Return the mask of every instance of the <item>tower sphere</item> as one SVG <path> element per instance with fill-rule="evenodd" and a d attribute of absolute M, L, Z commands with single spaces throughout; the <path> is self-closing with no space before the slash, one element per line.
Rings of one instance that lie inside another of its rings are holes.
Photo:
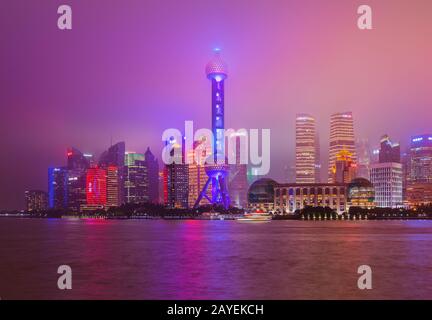
<path fill-rule="evenodd" d="M 217 50 L 214 55 L 212 59 L 207 63 L 205 71 L 206 71 L 207 78 L 212 79 L 214 79 L 218 81 L 224 80 L 228 75 L 227 70 L 227 66 L 220 56 L 220 54 L 219 50 Z"/>

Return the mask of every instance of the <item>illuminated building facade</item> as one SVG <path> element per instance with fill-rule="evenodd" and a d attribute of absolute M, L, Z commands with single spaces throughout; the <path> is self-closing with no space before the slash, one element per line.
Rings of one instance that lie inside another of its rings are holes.
<path fill-rule="evenodd" d="M 329 182 L 334 182 L 334 178 L 333 169 L 335 165 L 337 155 L 340 151 L 345 150 L 351 153 L 353 162 L 357 164 L 357 159 L 355 142 L 353 117 L 351 112 L 345 112 L 343 113 L 338 113 L 331 115 L 330 124 L 330 132 L 329 153 L 329 157 L 328 172 Z"/>
<path fill-rule="evenodd" d="M 307 206 L 318 207 L 328 207 L 340 214 L 341 214 L 347 210 L 347 204 L 346 185 L 334 183 L 332 184 L 292 184 L 289 183 L 285 184 L 276 184 L 274 188 L 274 207 L 277 212 L 292 214 L 297 210 L 301 210 Z"/>
<path fill-rule="evenodd" d="M 408 163 L 407 167 L 408 171 L 407 176 L 408 184 L 417 183 L 432 183 L 432 134 L 426 134 L 412 137 L 410 147 Z"/>
<path fill-rule="evenodd" d="M 112 165 L 107 167 L 106 172 L 106 206 L 109 207 L 116 207 L 120 206 L 119 195 L 119 177 L 118 168 Z"/>
<path fill-rule="evenodd" d="M 406 199 L 407 205 L 411 208 L 415 208 L 424 205 L 432 205 L 432 183 L 413 183 L 408 185 L 407 184 L 406 193 Z"/>
<path fill-rule="evenodd" d="M 163 173 L 164 187 L 164 202 L 167 207 L 174 208 L 188 208 L 189 203 L 188 200 L 188 188 L 189 184 L 188 179 L 189 178 L 188 165 L 184 163 L 184 145 L 180 145 L 174 139 L 166 142 L 173 144 L 171 151 L 171 156 L 173 156 L 174 160 L 172 164 L 165 165 Z"/>
<path fill-rule="evenodd" d="M 204 187 L 208 179 L 205 169 L 205 161 L 208 156 L 205 148 L 199 147 L 204 144 L 204 140 L 202 141 L 195 141 L 193 145 L 193 149 L 189 151 L 187 155 L 188 159 L 188 206 L 193 207 L 201 191 Z M 203 205 L 211 203 L 206 199 L 211 197 L 211 186 L 206 191 L 207 198 L 202 198 L 201 203 Z"/>
<path fill-rule="evenodd" d="M 107 172 L 105 169 L 97 167 L 92 167 L 87 170 L 86 183 L 86 194 L 87 206 L 107 206 Z"/>
<path fill-rule="evenodd" d="M 48 204 L 49 208 L 54 209 L 66 209 L 68 204 L 68 194 L 67 190 L 68 176 L 68 172 L 67 168 L 63 167 L 52 167 L 48 169 Z"/>
<path fill-rule="evenodd" d="M 336 183 L 349 183 L 356 177 L 357 167 L 353 160 L 352 155 L 348 150 L 342 150 L 337 154 L 335 163 L 333 170 L 332 168 L 333 177 L 332 181 Z"/>
<path fill-rule="evenodd" d="M 224 131 L 224 82 L 227 77 L 227 68 L 225 63 L 220 56 L 219 50 L 216 50 L 214 58 L 206 65 L 206 72 L 207 78 L 211 81 L 212 93 L 212 117 L 213 147 L 213 164 L 206 164 L 206 172 L 208 176 L 208 180 L 199 195 L 195 203 L 194 207 L 198 206 L 204 197 L 213 204 L 218 204 L 227 208 L 231 205 L 228 190 L 228 178 L 229 168 L 225 161 L 225 151 L 224 142 L 225 138 Z M 211 188 L 211 198 L 207 197 L 207 188 Z"/>
<path fill-rule="evenodd" d="M 130 152 L 126 152 L 125 158 L 124 187 L 124 197 L 125 195 L 124 203 L 141 203 L 148 202 L 147 190 L 148 188 L 148 176 L 147 167 L 145 161 L 145 155 L 140 153 Z"/>
<path fill-rule="evenodd" d="M 101 155 L 99 162 L 99 168 L 107 169 L 109 166 L 113 166 L 117 167 L 118 181 L 118 193 L 116 203 L 122 204 L 124 197 L 124 177 L 125 155 L 125 142 L 120 142 L 114 145 L 113 145 L 106 151 Z"/>
<path fill-rule="evenodd" d="M 374 188 L 372 184 L 369 180 L 362 178 L 357 178 L 353 180 L 349 184 L 347 188 L 347 199 L 349 207 L 358 207 L 366 209 L 370 209 L 375 207 L 375 192 Z"/>
<path fill-rule="evenodd" d="M 316 157 L 317 145 L 316 140 L 315 119 L 311 116 L 307 114 L 297 114 L 296 119 L 296 147 L 295 151 L 296 157 L 296 183 L 315 183 L 316 179 Z"/>
<path fill-rule="evenodd" d="M 397 208 L 403 206 L 402 188 L 403 180 L 402 165 L 399 163 L 389 162 L 387 163 L 377 163 L 371 165 L 371 181 L 375 190 L 375 203 L 377 207 Z"/>
<path fill-rule="evenodd" d="M 48 195 L 45 191 L 37 190 L 28 190 L 30 191 L 25 191 L 25 195 L 26 211 L 42 211 L 47 209 L 48 207 Z"/>
<path fill-rule="evenodd" d="M 275 206 L 274 205 L 274 190 L 277 182 L 271 179 L 267 178 L 261 178 L 252 183 L 248 191 L 248 208 L 254 210 L 262 210 L 266 212 L 273 211 Z"/>
<path fill-rule="evenodd" d="M 90 167 L 90 163 L 92 156 L 88 154 L 84 154 L 75 148 L 69 148 L 67 151 L 67 165 L 68 175 L 67 182 L 68 204 L 67 206 L 70 211 L 75 212 L 79 212 L 81 207 L 86 204 L 86 170 Z"/>

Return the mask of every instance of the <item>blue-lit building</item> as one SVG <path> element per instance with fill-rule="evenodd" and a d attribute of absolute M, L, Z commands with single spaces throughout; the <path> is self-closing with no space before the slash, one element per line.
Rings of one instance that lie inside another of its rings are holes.
<path fill-rule="evenodd" d="M 48 170 L 48 205 L 50 209 L 66 209 L 68 205 L 68 172 L 67 168 L 61 167 L 50 167 Z"/>
<path fill-rule="evenodd" d="M 206 172 L 208 176 L 208 180 L 203 189 L 200 193 L 194 207 L 197 207 L 202 199 L 205 198 L 211 202 L 209 203 L 222 205 L 227 209 L 230 205 L 230 199 L 228 189 L 228 179 L 229 167 L 225 160 L 225 152 L 224 113 L 224 82 L 228 75 L 226 63 L 221 59 L 219 50 L 215 50 L 215 54 L 206 67 L 206 73 L 207 77 L 211 82 L 211 88 L 212 120 L 213 146 L 212 163 L 206 163 Z M 207 196 L 207 189 L 211 187 L 211 198 Z"/>

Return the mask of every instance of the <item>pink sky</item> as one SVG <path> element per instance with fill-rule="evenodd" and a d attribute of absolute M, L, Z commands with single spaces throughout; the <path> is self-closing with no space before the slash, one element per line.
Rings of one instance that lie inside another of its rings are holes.
<path fill-rule="evenodd" d="M 301 111 L 316 116 L 321 141 L 322 157 L 326 161 L 330 113 L 342 111 L 353 111 L 356 137 L 367 138 L 373 146 L 385 132 L 406 146 L 411 135 L 431 132 L 432 34 L 432 1 L 385 0 L 375 1 L 353 1 L 343 0 L 311 1 L 190 0 L 114 1 L 19 1 L 7 0 L 0 3 L 0 30 L 2 42 L 0 77 L 1 85 L 0 156 L 0 208 L 22 208 L 25 189 L 47 189 L 47 166 L 65 164 L 65 147 L 74 146 L 83 151 L 98 154 L 108 147 L 111 135 L 115 141 L 125 140 L 128 150 L 144 151 L 148 144 L 160 158 L 162 131 L 170 127 L 182 129 L 185 120 L 192 120 L 200 127 L 210 127 L 210 85 L 204 74 L 204 68 L 214 46 L 221 47 L 230 72 L 226 85 L 226 125 L 235 128 L 270 128 L 272 133 L 271 176 L 282 182 L 284 165 L 292 164 L 294 149 L 294 116 Z M 71 4 L 73 11 L 73 31 L 57 30 L 57 7 L 64 3 Z M 357 6 L 367 4 L 373 8 L 373 30 L 363 32 L 357 28 Z"/>

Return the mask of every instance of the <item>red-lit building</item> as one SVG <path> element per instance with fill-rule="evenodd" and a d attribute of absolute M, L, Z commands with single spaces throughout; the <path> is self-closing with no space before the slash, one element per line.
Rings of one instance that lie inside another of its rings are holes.
<path fill-rule="evenodd" d="M 105 169 L 100 168 L 96 167 L 92 167 L 87 170 L 86 181 L 86 193 L 87 205 L 100 205 L 105 206 L 107 203 L 107 173 Z"/>

